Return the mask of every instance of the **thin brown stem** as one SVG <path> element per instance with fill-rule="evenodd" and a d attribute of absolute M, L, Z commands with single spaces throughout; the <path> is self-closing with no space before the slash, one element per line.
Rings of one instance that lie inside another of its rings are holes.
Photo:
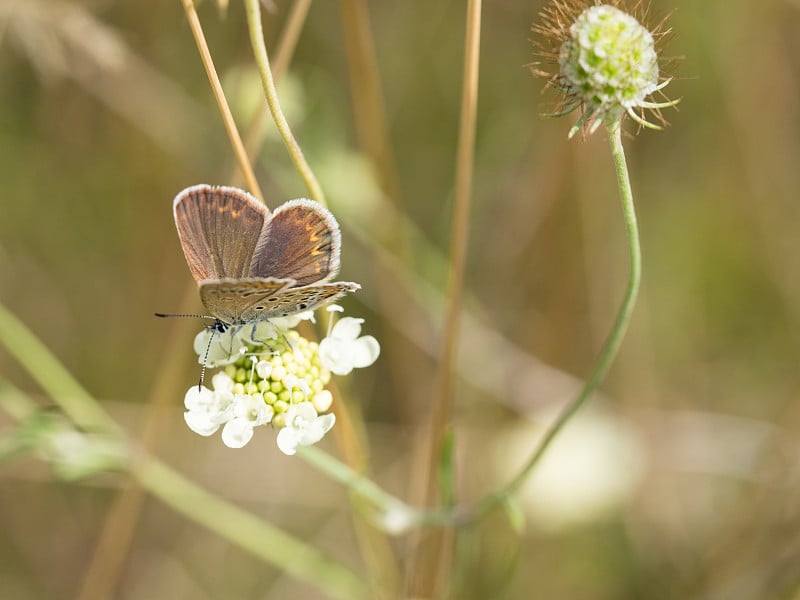
<path fill-rule="evenodd" d="M 432 506 L 441 495 L 438 489 L 440 455 L 450 427 L 453 407 L 453 374 L 458 339 L 459 317 L 461 311 L 468 242 L 469 213 L 472 184 L 477 108 L 480 44 L 481 12 L 481 0 L 469 0 L 467 7 L 465 50 L 459 131 L 455 174 L 454 211 L 452 224 L 447 307 L 441 341 L 439 364 L 432 399 L 432 414 L 428 432 L 424 498 L 425 505 Z M 409 575 L 413 576 L 412 591 L 423 596 L 444 594 L 449 577 L 455 534 L 451 529 L 443 529 L 430 535 L 423 545 Z M 453 498 L 454 490 L 448 490 L 446 495 Z"/>
<path fill-rule="evenodd" d="M 193 0 L 182 0 L 186 17 L 193 35 L 224 123 L 233 149 L 248 188 L 251 193 L 259 198 L 263 199 L 262 193 L 235 122 L 213 62 Z"/>
<path fill-rule="evenodd" d="M 459 319 L 462 301 L 468 239 L 470 197 L 472 192 L 473 158 L 477 108 L 478 63 L 479 56 L 481 0 L 470 0 L 468 6 L 465 61 L 455 179 L 454 210 L 452 224 L 448 292 L 448 299 L 441 342 L 439 364 L 433 399 L 429 453 L 429 465 L 433 466 L 437 464 L 442 441 L 450 422 L 453 404 L 453 365 L 457 348 Z M 429 479 L 429 491 L 434 489 L 436 469 L 432 467 Z M 429 499 L 436 495 L 428 492 Z"/>
<path fill-rule="evenodd" d="M 347 56 L 355 127 L 358 144 L 363 153 L 374 162 L 380 185 L 387 198 L 397 206 L 399 195 L 385 107 L 375 49 L 375 45 L 365 0 L 341 0 L 340 4 L 345 45 Z"/>

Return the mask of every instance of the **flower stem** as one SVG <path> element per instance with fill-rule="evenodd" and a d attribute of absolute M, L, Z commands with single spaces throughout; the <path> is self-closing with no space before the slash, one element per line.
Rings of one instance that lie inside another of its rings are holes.
<path fill-rule="evenodd" d="M 268 107 L 293 162 L 297 170 L 307 186 L 311 198 L 323 205 L 327 205 L 322 189 L 306 160 L 300 147 L 294 137 L 280 106 L 270 66 L 262 28 L 259 0 L 245 0 L 246 12 L 252 47 L 261 79 Z"/>
<path fill-rule="evenodd" d="M 422 458 L 426 461 L 421 477 L 424 506 L 436 505 L 437 500 L 454 498 L 456 492 L 447 486 L 455 481 L 449 459 L 443 460 L 443 450 L 452 455 L 447 449 L 454 402 L 454 373 L 466 267 L 477 114 L 482 0 L 467 0 L 461 108 L 455 170 L 454 199 L 450 247 L 449 282 L 437 371 L 433 389 L 431 415 L 428 426 L 425 453 Z M 412 537 L 409 541 L 414 550 L 406 567 L 408 585 L 406 592 L 409 596 L 430 597 L 443 597 L 450 582 L 455 542 L 455 531 L 445 528 L 424 539 L 420 536 Z"/>
<path fill-rule="evenodd" d="M 275 53 L 275 59 L 272 65 L 272 71 L 275 82 L 279 83 L 287 70 L 293 56 L 298 40 L 303 29 L 310 6 L 311 0 L 295 0 L 292 4 L 286 23 L 277 44 L 277 49 Z M 265 134 L 265 126 L 266 114 L 260 102 L 251 117 L 245 137 L 245 146 L 249 156 L 256 157 L 259 153 Z M 230 176 L 230 185 L 238 186 L 239 173 L 236 169 Z"/>
<path fill-rule="evenodd" d="M 399 190 L 383 94 L 373 32 L 371 27 L 367 0 L 340 0 L 340 8 L 351 92 L 355 131 L 358 145 L 363 154 L 374 162 L 378 182 L 387 199 L 397 209 L 399 205 Z M 396 236 L 389 239 L 393 250 L 408 250 L 400 246 L 400 232 L 393 228 L 387 228 L 386 234 Z M 407 258 L 408 254 L 399 254 Z"/>
<path fill-rule="evenodd" d="M 608 371 L 619 349 L 631 317 L 637 296 L 641 278 L 641 254 L 636 216 L 628 170 L 621 138 L 620 120 L 607 124 L 612 157 L 615 166 L 629 249 L 629 279 L 625 295 L 612 328 L 603 346 L 593 369 L 582 390 L 572 403 L 567 406 L 551 426 L 538 446 L 519 473 L 502 489 L 495 492 L 485 498 L 478 507 L 477 514 L 483 514 L 496 504 L 502 502 L 505 497 L 517 491 L 539 462 L 561 430 L 583 406 L 599 385 Z"/>
<path fill-rule="evenodd" d="M 263 195 L 254 173 L 252 166 L 237 128 L 212 59 L 193 0 L 182 0 L 183 5 L 187 20 L 191 29 L 216 100 L 232 146 L 241 170 L 250 192 L 257 197 L 263 199 Z"/>
<path fill-rule="evenodd" d="M 448 297 L 432 406 L 428 447 L 428 470 L 425 502 L 430 503 L 435 497 L 439 473 L 436 467 L 440 461 L 441 452 L 449 427 L 453 403 L 453 373 L 457 344 L 459 320 L 461 309 L 466 262 L 469 224 L 469 203 L 472 190 L 472 179 L 477 108 L 480 38 L 481 16 L 481 0 L 468 1 L 460 122 L 455 175 L 454 212 L 452 221 Z"/>
<path fill-rule="evenodd" d="M 421 514 L 401 500 L 390 494 L 372 481 L 317 447 L 313 445 L 309 446 L 298 446 L 297 455 L 316 468 L 340 483 L 357 496 L 369 503 L 383 514 L 396 514 L 400 511 L 409 518 L 409 526 L 422 518 Z M 382 529 L 387 529 L 379 517 L 377 523 Z"/>
<path fill-rule="evenodd" d="M 5 307 L 0 304 L 0 342 L 6 349 L 41 387 L 60 407 L 69 418 L 81 427 L 87 429 L 97 429 L 114 433 L 120 433 L 119 427 L 91 396 L 72 376 L 39 339 L 14 315 Z"/>
<path fill-rule="evenodd" d="M 150 492 L 175 510 L 268 563 L 274 564 L 287 573 L 314 586 L 332 597 L 344 599 L 371 597 L 369 585 L 345 566 L 324 555 L 312 547 L 299 541 L 277 528 L 194 484 L 160 461 L 145 457 L 133 469 L 134 476 Z"/>

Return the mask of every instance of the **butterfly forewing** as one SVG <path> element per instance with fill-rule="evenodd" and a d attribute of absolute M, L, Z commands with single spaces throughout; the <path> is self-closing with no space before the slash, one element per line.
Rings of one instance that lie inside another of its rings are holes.
<path fill-rule="evenodd" d="M 329 280 L 338 272 L 341 240 L 338 225 L 330 212 L 319 204 L 309 200 L 300 199 L 287 202 L 276 209 L 267 221 L 262 242 L 256 252 L 249 276 L 256 277 L 292 278 L 301 286 Z"/>
<path fill-rule="evenodd" d="M 180 240 L 190 271 L 197 282 L 226 278 L 236 279 L 248 277 L 252 268 L 253 257 L 259 246 L 263 246 L 265 225 L 270 215 L 264 205 L 244 191 L 235 188 L 198 185 L 183 190 L 175 199 L 173 207 L 175 220 Z"/>

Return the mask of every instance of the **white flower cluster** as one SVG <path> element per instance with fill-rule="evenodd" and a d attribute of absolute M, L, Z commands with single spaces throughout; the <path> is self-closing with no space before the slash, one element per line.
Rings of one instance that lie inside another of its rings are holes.
<path fill-rule="evenodd" d="M 211 367 L 224 366 L 212 379 L 212 390 L 202 386 L 192 386 L 185 395 L 185 420 L 190 429 L 201 435 L 210 436 L 222 427 L 222 441 L 231 448 L 241 448 L 251 440 L 256 427 L 269 424 L 279 428 L 277 442 L 279 449 L 288 455 L 295 454 L 297 446 L 315 444 L 334 426 L 335 416 L 327 412 L 331 407 L 333 396 L 325 387 L 332 373 L 347 374 L 353 369 L 369 366 L 378 358 L 380 346 L 373 336 L 359 336 L 363 319 L 341 318 L 321 344 L 310 342 L 289 328 L 312 313 L 308 313 L 301 316 L 233 328 L 223 333 L 206 329 L 195 338 L 195 347 L 200 361 Z"/>

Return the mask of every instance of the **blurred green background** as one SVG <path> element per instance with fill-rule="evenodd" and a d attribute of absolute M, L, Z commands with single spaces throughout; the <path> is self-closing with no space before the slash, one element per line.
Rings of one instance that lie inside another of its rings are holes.
<path fill-rule="evenodd" d="M 668 14 L 675 34 L 666 54 L 680 58 L 666 93 L 683 101 L 665 114 L 672 126 L 625 139 L 642 236 L 645 283 L 622 354 L 591 408 L 572 424 L 519 500 L 528 521 L 520 538 L 500 516 L 459 545 L 455 587 L 458 598 L 681 599 L 800 599 L 800 473 L 798 469 L 800 320 L 800 9 L 798 0 L 671 2 L 654 1 L 654 18 Z M 181 188 L 197 183 L 229 184 L 237 170 L 180 2 L 1 0 L 0 10 L 0 301 L 29 326 L 124 427 L 140 437 L 148 419 L 156 454 L 211 489 L 363 571 L 344 492 L 305 465 L 279 453 L 267 429 L 240 451 L 191 433 L 182 421 L 182 396 L 200 373 L 191 346 L 197 322 L 156 320 L 154 311 L 201 310 L 172 222 L 171 200 Z M 628 275 L 624 233 L 605 133 L 567 141 L 571 119 L 544 120 L 536 116 L 553 102 L 525 67 L 532 59 L 529 29 L 542 3 L 496 0 L 484 3 L 478 119 L 467 282 L 456 399 L 459 483 L 464 498 L 474 498 L 504 480 L 530 451 L 554 411 L 574 396 L 613 320 Z M 428 415 L 446 270 L 463 54 L 465 2 L 368 2 L 391 139 L 396 187 L 384 186 L 359 144 L 358 127 L 364 117 L 351 87 L 340 3 L 314 1 L 280 92 L 289 119 L 343 229 L 342 280 L 359 281 L 364 289 L 342 303 L 383 345 L 377 365 L 339 381 L 344 393 L 365 411 L 375 480 L 402 496 L 418 476 L 412 458 L 416 434 Z M 126 479 L 107 475 L 73 483 L 59 482 L 45 464 L 28 457 L 0 467 L 0 597 L 9 599 L 88 598 L 97 576 L 98 542 Z M 324 598 L 326 594 L 284 576 L 147 497 L 131 521 L 130 546 L 119 537 L 121 569 L 108 572 L 113 598 Z M 225 18 L 207 1 L 198 10 L 238 124 L 246 131 L 260 96 L 241 5 L 233 1 Z M 255 167 L 270 207 L 307 193 L 270 125 Z M 0 374 L 45 405 L 50 403 L 3 348 Z M 276 0 L 264 14 L 268 47 L 274 49 L 292 2 Z M 401 561 L 412 551 L 401 539 L 394 544 Z M 0 431 L 9 434 L 14 421 L 0 413 Z"/>

